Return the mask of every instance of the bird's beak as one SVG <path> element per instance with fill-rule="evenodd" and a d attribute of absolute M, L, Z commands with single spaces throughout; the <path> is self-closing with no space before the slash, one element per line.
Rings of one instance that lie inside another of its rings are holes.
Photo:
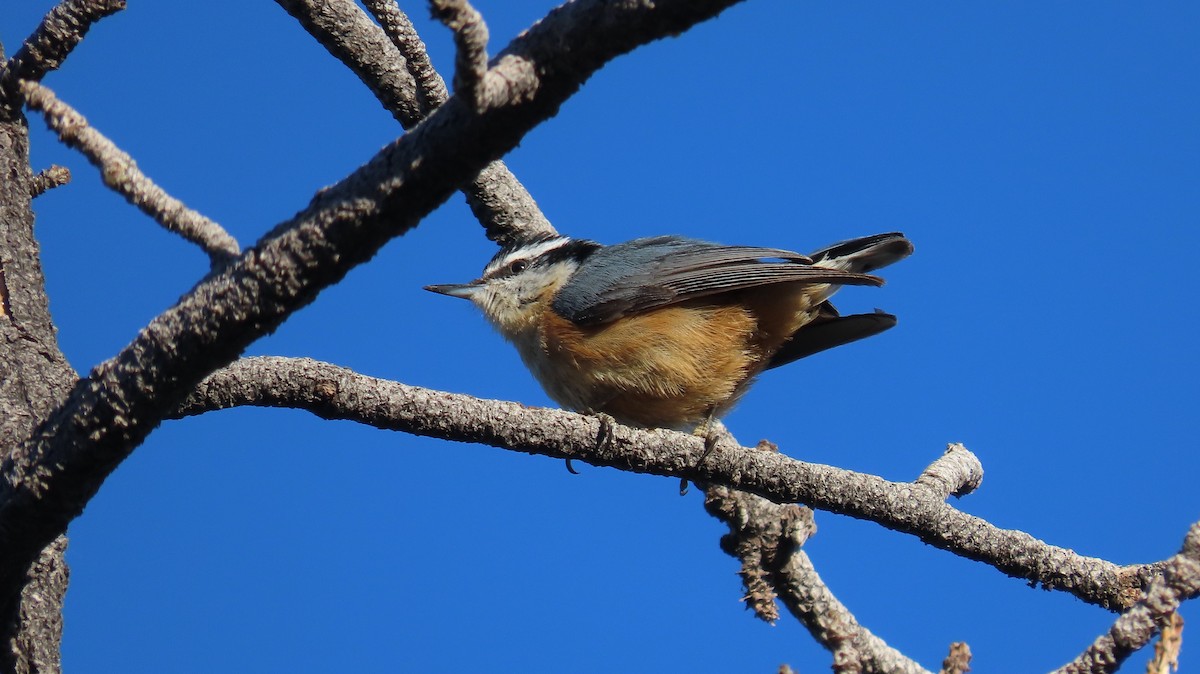
<path fill-rule="evenodd" d="M 465 284 L 445 284 L 424 286 L 425 290 L 445 295 L 466 299 L 471 299 L 482 287 L 481 283 L 475 282 Z"/>

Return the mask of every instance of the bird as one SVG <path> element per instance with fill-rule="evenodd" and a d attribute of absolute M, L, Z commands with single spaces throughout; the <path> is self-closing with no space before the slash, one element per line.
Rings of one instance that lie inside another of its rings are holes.
<path fill-rule="evenodd" d="M 881 286 L 884 280 L 869 273 L 911 255 L 914 246 L 902 233 L 892 232 L 843 241 L 806 255 L 782 249 L 728 245 L 676 235 L 646 237 L 611 245 L 559 235 L 529 236 L 503 247 L 487 264 L 480 277 L 468 283 L 425 286 L 428 291 L 471 301 L 503 337 L 514 345 L 529 370 L 553 400 L 569 410 L 609 417 L 627 426 L 701 432 L 714 420 L 729 412 L 763 371 L 888 330 L 898 322 L 895 316 L 881 311 L 841 316 L 828 299 L 843 285 Z"/>

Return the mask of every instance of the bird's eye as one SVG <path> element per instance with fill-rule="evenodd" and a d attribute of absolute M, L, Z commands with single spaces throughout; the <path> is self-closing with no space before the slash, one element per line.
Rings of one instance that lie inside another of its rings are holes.
<path fill-rule="evenodd" d="M 528 267 L 529 263 L 527 260 L 520 259 L 522 260 L 516 260 L 510 263 L 509 267 L 509 271 L 514 274 L 518 274 L 524 271 Z"/>

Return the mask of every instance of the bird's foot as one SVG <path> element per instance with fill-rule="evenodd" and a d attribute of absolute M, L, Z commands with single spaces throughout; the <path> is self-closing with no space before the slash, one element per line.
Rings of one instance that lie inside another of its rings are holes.
<path fill-rule="evenodd" d="M 704 438 L 704 449 L 700 458 L 694 468 L 699 469 L 703 462 L 715 448 L 720 439 L 722 429 L 710 413 L 705 421 L 695 428 L 692 433 L 695 436 Z M 679 491 L 681 496 L 687 495 L 689 489 L 689 482 L 687 478 L 681 478 Z"/>
<path fill-rule="evenodd" d="M 596 417 L 599 422 L 599 429 L 597 435 L 595 447 L 597 451 L 606 451 L 611 449 L 613 438 L 613 428 L 616 422 L 612 416 L 602 412 L 595 412 L 591 415 Z M 566 469 L 572 474 L 580 474 L 573 466 L 572 458 L 566 458 Z"/>

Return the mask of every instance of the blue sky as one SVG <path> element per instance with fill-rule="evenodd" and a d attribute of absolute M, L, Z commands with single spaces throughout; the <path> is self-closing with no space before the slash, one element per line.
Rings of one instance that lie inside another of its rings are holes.
<path fill-rule="evenodd" d="M 845 312 L 883 308 L 901 317 L 894 331 L 766 374 L 726 421 L 745 444 L 769 437 L 789 455 L 906 481 L 954 441 L 963 442 L 984 461 L 984 486 L 957 504 L 966 511 L 1065 547 L 1125 564 L 1171 556 L 1200 512 L 1194 411 L 1198 399 L 1194 256 L 1200 245 L 1199 6 L 1192 3 L 810 3 L 751 1 L 682 36 L 640 49 L 605 68 L 507 159 L 561 232 L 609 242 L 662 232 L 807 251 L 852 236 L 902 229 L 916 244 L 915 256 L 886 271 L 886 288 L 847 288 L 837 302 Z M 742 608 L 736 562 L 717 548 L 722 526 L 703 512 L 698 493 L 679 498 L 675 481 L 584 466 L 571 476 L 560 461 L 316 420 L 302 412 L 244 409 L 165 424 L 113 475 L 71 531 L 72 582 L 66 611 L 65 664 L 72 671 L 179 672 L 244 671 L 774 671 L 780 663 L 818 672 L 829 659 L 793 621 L 765 627 Z M 165 189 L 224 225 L 247 246 L 399 134 L 396 125 L 359 83 L 273 3 L 217 0 L 205 3 L 139 3 L 100 24 L 47 84 L 127 152 Z M 251 353 L 309 356 L 410 384 L 540 405 L 549 404 L 515 354 L 466 303 L 423 292 L 423 284 L 471 280 L 495 250 L 458 196 L 251 349 Z M 819 532 L 806 548 L 833 590 L 870 629 L 935 671 L 952 640 L 971 643 L 978 672 L 1049 670 L 1073 658 L 1114 618 L 1061 593 L 1048 593 L 869 523 L 818 512 Z M 34 165 L 67 164 L 75 182 L 34 202 L 61 347 L 79 371 L 109 357 L 205 274 L 206 258 L 101 187 L 96 170 L 52 139 L 32 118 Z M 551 7 L 551 2 L 478 0 L 497 50 Z M 53 2 L 0 3 L 0 37 L 10 55 Z M 450 38 L 419 3 L 406 3 L 448 80 L 453 61 Z"/>

